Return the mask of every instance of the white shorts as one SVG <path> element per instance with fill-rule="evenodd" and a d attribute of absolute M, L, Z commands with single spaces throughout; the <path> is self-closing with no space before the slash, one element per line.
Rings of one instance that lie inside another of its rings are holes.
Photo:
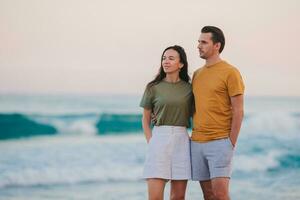
<path fill-rule="evenodd" d="M 159 178 L 171 180 L 184 180 L 191 179 L 191 170 L 190 147 L 190 141 L 188 133 L 186 127 L 176 126 L 155 126 L 152 131 L 152 136 L 149 142 L 148 147 L 148 152 L 146 158 L 144 170 L 143 174 L 143 178 Z"/>

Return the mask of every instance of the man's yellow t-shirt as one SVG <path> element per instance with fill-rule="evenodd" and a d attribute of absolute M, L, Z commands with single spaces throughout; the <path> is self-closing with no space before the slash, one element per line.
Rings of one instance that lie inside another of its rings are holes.
<path fill-rule="evenodd" d="M 193 92 L 195 100 L 195 112 L 193 116 L 193 122 L 192 141 L 201 142 L 205 142 L 228 137 L 231 130 L 232 112 L 230 97 L 245 93 L 244 92 L 244 84 L 241 75 L 237 69 L 224 61 L 221 61 L 213 65 L 203 67 L 195 71 L 192 82 Z"/>

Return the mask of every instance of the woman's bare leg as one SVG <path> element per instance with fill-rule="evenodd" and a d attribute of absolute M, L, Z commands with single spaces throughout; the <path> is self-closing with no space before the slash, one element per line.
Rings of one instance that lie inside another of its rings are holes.
<path fill-rule="evenodd" d="M 166 180 L 165 179 L 151 178 L 149 179 L 147 179 L 148 189 L 148 199 L 151 200 L 163 200 L 164 196 L 164 190 L 166 182 Z"/>

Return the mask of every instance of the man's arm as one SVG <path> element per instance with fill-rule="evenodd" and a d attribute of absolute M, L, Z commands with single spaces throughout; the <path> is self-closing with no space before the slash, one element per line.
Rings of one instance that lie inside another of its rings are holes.
<path fill-rule="evenodd" d="M 236 96 L 230 97 L 231 101 L 233 116 L 232 115 L 231 132 L 229 136 L 229 137 L 233 145 L 234 146 L 235 146 L 237 141 L 243 118 L 244 114 L 243 106 L 244 102 L 244 95 L 238 95 Z"/>

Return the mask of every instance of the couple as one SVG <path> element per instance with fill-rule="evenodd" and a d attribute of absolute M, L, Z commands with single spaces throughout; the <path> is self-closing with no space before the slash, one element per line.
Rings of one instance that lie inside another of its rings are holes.
<path fill-rule="evenodd" d="M 229 180 L 231 175 L 232 159 L 243 116 L 243 101 L 244 85 L 240 74 L 238 70 L 220 58 L 220 54 L 224 48 L 225 40 L 223 33 L 219 28 L 212 26 L 206 26 L 202 28 L 200 37 L 198 41 L 198 46 L 200 57 L 206 60 L 206 64 L 194 73 L 191 86 L 189 81 L 187 57 L 183 48 L 175 45 L 165 49 L 161 58 L 161 65 L 159 73 L 147 86 L 140 104 L 144 108 L 142 121 L 144 132 L 148 145 L 148 150 L 143 177 L 147 180 L 148 188 L 148 195 L 150 200 L 163 199 L 165 184 L 169 179 L 171 183 L 170 199 L 184 199 L 188 179 L 199 181 L 205 200 L 229 200 Z M 190 116 L 193 116 L 193 127 L 191 143 L 187 130 L 190 125 Z M 151 120 L 154 124 L 153 130 L 150 128 Z"/>

